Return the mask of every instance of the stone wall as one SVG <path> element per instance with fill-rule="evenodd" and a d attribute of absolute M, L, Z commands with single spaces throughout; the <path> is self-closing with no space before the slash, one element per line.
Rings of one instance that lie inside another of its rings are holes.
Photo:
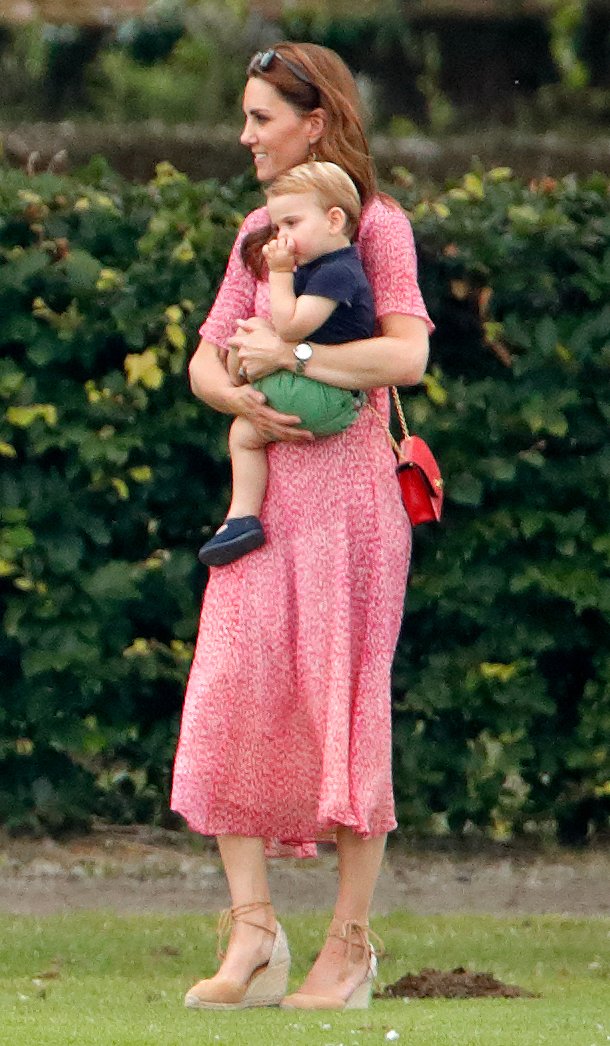
<path fill-rule="evenodd" d="M 39 171 L 51 164 L 55 169 L 74 170 L 99 153 L 128 180 L 145 181 L 153 175 L 156 163 L 166 159 L 195 179 L 216 177 L 222 181 L 247 170 L 250 164 L 248 152 L 239 144 L 237 130 L 233 128 L 208 129 L 193 125 L 166 126 L 159 123 L 113 126 L 65 122 L 58 124 L 39 124 L 0 129 L 4 154 L 11 164 Z M 381 177 L 388 178 L 393 167 L 404 166 L 417 177 L 441 183 L 447 178 L 458 177 L 470 168 L 477 158 L 485 167 L 509 166 L 521 177 L 561 176 L 573 172 L 583 176 L 594 170 L 610 173 L 610 135 L 592 140 L 578 141 L 554 134 L 528 135 L 500 131 L 449 137 L 442 141 L 419 137 L 398 139 L 374 135 L 371 143 Z"/>

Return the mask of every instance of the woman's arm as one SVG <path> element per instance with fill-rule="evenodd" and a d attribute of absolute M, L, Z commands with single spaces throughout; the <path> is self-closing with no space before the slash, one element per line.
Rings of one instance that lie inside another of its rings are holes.
<path fill-rule="evenodd" d="M 380 319 L 381 336 L 338 345 L 313 345 L 314 352 L 304 371 L 307 376 L 333 386 L 357 390 L 393 385 L 414 385 L 422 380 L 428 357 L 428 333 L 425 321 L 417 317 L 399 314 L 388 314 Z M 277 369 L 295 370 L 294 343 L 285 342 L 271 330 L 254 321 L 240 321 L 239 330 L 230 342 L 237 347 L 241 365 L 251 381 L 267 375 Z"/>
<path fill-rule="evenodd" d="M 314 345 L 314 353 L 306 368 L 306 375 L 331 385 L 354 389 L 366 389 L 393 384 L 412 385 L 422 380 L 428 356 L 428 331 L 433 330 L 417 282 L 417 266 L 412 230 L 406 214 L 396 205 L 389 205 L 377 198 L 366 208 L 362 218 L 358 241 L 365 271 L 371 285 L 382 336 L 335 346 Z M 241 364 L 252 381 L 279 368 L 295 370 L 294 345 L 283 341 L 273 332 L 240 321 L 238 332 L 230 341 L 238 348 Z"/>
<path fill-rule="evenodd" d="M 247 417 L 266 440 L 293 441 L 314 439 L 310 432 L 296 428 L 301 418 L 283 414 L 266 405 L 265 395 L 247 384 L 236 387 L 219 358 L 217 346 L 202 339 L 189 365 L 189 373 L 191 388 L 195 396 L 216 410 L 222 413 Z"/>
<path fill-rule="evenodd" d="M 428 332 L 424 321 L 417 317 L 391 314 L 380 319 L 381 336 L 337 346 L 313 345 L 314 353 L 304 372 L 310 377 L 334 386 L 363 390 L 392 385 L 404 386 L 417 385 L 422 379 L 427 365 L 429 350 Z M 292 370 L 296 362 L 293 355 Z"/>
<path fill-rule="evenodd" d="M 235 406 L 239 398 L 235 396 L 236 388 L 232 382 L 229 374 L 220 360 L 217 347 L 202 338 L 189 364 L 189 379 L 192 392 L 199 399 L 220 412 L 228 414 L 233 414 L 237 413 Z"/>

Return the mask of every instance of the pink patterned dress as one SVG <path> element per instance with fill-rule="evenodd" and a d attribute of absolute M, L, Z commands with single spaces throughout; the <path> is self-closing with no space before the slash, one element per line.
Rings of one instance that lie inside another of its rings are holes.
<path fill-rule="evenodd" d="M 403 609 L 410 548 L 410 525 L 401 503 L 392 452 L 380 420 L 364 408 L 356 422 L 341 434 L 302 444 L 279 443 L 268 446 L 269 480 L 262 516 L 267 544 L 230 565 L 212 568 L 205 592 L 197 644 L 187 689 L 175 764 L 171 807 L 186 818 L 190 828 L 204 835 L 232 834 L 264 837 L 268 855 L 316 856 L 316 840 L 332 838 L 337 825 L 348 826 L 367 838 L 396 828 L 391 777 L 390 672 Z M 377 318 L 392 313 L 419 316 L 432 328 L 418 287 L 412 230 L 405 213 L 374 199 L 364 210 L 357 246 L 374 293 Z M 242 236 L 269 221 L 265 207 L 248 215 L 237 238 L 217 300 L 201 329 L 201 337 L 225 350 L 238 318 L 270 315 L 268 284 L 245 270 L 239 254 Z M 371 405 L 387 416 L 388 390 L 370 392 Z"/>

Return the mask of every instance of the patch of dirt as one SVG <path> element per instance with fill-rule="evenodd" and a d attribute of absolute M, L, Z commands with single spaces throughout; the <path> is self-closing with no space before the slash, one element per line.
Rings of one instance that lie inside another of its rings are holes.
<path fill-rule="evenodd" d="M 107 909 L 125 913 L 181 912 L 214 913 L 228 904 L 228 893 L 215 842 L 188 833 L 134 826 L 124 828 L 101 826 L 89 835 L 60 842 L 50 839 L 12 839 L 0 833 L 0 912 L 41 915 L 80 909 Z M 539 851 L 498 844 L 477 848 L 441 844 L 424 850 L 391 843 L 375 896 L 374 914 L 385 914 L 400 909 L 419 914 L 465 913 L 518 914 L 554 913 L 575 916 L 610 916 L 610 848 L 581 851 L 559 849 Z M 268 863 L 272 893 L 279 912 L 332 909 L 336 887 L 336 854 L 333 846 L 325 845 L 316 860 L 279 859 Z"/>
<path fill-rule="evenodd" d="M 423 968 L 419 974 L 406 974 L 393 984 L 386 986 L 383 992 L 376 993 L 376 998 L 456 998 L 493 997 L 507 998 L 526 997 L 532 998 L 536 995 L 518 986 L 508 985 L 495 979 L 492 974 L 469 971 L 462 967 L 458 967 L 450 971 L 443 971 L 431 968 Z"/>

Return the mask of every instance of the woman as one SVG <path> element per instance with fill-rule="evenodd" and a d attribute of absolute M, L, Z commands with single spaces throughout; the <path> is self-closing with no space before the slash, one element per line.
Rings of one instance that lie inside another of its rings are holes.
<path fill-rule="evenodd" d="M 388 832 L 396 827 L 391 784 L 390 670 L 401 619 L 410 547 L 410 526 L 400 500 L 392 453 L 380 418 L 366 408 L 344 434 L 317 440 L 297 427 L 300 419 L 274 412 L 251 385 L 232 386 L 223 362 L 230 345 L 238 349 L 243 373 L 251 382 L 283 367 L 332 385 L 369 391 L 370 405 L 387 417 L 389 384 L 417 384 L 425 369 L 430 323 L 418 288 L 412 234 L 406 216 L 393 201 L 379 196 L 353 78 L 336 53 L 315 45 L 283 43 L 251 60 L 243 101 L 245 124 L 240 142 L 252 151 L 258 179 L 264 183 L 313 156 L 342 166 L 357 185 L 364 206 L 357 242 L 375 298 L 378 333 L 371 339 L 339 345 L 297 346 L 283 342 L 270 327 L 268 286 L 261 263 L 262 246 L 271 234 L 265 207 L 250 213 L 240 229 L 216 302 L 201 329 L 201 340 L 189 368 L 194 395 L 221 412 L 248 418 L 266 439 L 275 440 L 268 449 L 269 481 L 262 517 L 268 544 L 236 563 L 211 570 L 186 698 L 175 769 L 172 805 L 197 833 L 216 836 L 232 899 L 229 946 L 216 975 L 195 985 L 185 997 L 188 1006 L 228 1008 L 278 1003 L 285 992 L 289 960 L 287 946 L 270 901 L 265 859 L 268 855 L 315 856 L 315 840 L 337 839 L 339 892 L 327 940 L 300 990 L 282 1000 L 283 1007 L 338 1008 L 367 1005 L 376 961 L 368 937 L 368 914 Z"/>

